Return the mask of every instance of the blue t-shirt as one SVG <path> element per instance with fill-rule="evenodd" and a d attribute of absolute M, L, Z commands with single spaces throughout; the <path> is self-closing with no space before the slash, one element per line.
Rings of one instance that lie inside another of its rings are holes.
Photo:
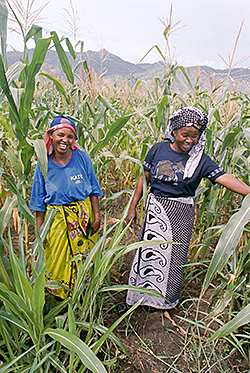
<path fill-rule="evenodd" d="M 220 169 L 216 163 L 212 161 L 210 157 L 205 154 L 204 153 L 192 177 L 188 179 L 183 180 L 185 166 L 189 156 L 188 154 L 175 151 L 170 147 L 170 141 L 165 142 L 160 142 L 153 145 L 147 153 L 143 166 L 145 170 L 150 172 L 150 178 L 151 192 L 158 196 L 172 197 L 191 196 L 195 196 L 195 191 L 203 177 L 206 177 L 214 183 L 217 178 L 226 173 Z"/>
<path fill-rule="evenodd" d="M 44 180 L 39 163 L 37 163 L 34 174 L 34 178 L 30 203 L 30 208 L 36 211 L 46 211 L 46 204 L 57 205 L 57 206 L 70 203 L 77 200 L 84 200 L 91 194 L 97 197 L 101 197 L 103 195 L 95 174 L 93 165 L 89 156 L 83 151 L 77 150 L 73 150 L 71 159 L 65 166 L 55 163 L 48 155 L 48 160 L 47 181 Z"/>

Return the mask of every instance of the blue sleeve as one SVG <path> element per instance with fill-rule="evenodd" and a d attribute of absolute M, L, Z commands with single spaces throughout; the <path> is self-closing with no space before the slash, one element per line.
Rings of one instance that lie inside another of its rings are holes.
<path fill-rule="evenodd" d="M 38 162 L 35 168 L 34 177 L 31 195 L 30 204 L 30 209 L 37 211 L 46 211 L 46 205 L 44 202 L 45 196 L 46 198 L 45 181 L 43 175 L 41 171 L 39 163 Z"/>
<path fill-rule="evenodd" d="M 89 181 L 91 185 L 92 190 L 91 194 L 94 196 L 98 197 L 102 197 L 103 195 L 102 191 L 99 184 L 95 174 L 95 171 L 91 160 L 87 153 L 85 153 L 85 157 L 87 173 Z"/>

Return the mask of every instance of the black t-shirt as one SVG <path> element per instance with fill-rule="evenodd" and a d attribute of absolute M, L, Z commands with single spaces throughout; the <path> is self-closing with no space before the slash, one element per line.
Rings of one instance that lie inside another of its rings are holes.
<path fill-rule="evenodd" d="M 188 154 L 174 151 L 170 146 L 170 141 L 160 142 L 153 145 L 147 153 L 143 166 L 145 170 L 150 172 L 150 178 L 151 192 L 158 196 L 174 197 L 189 196 L 195 196 L 195 191 L 203 177 L 206 177 L 214 183 L 217 178 L 226 173 L 220 169 L 216 163 L 212 161 L 210 157 L 205 154 L 204 153 L 192 177 L 188 179 L 183 180 L 184 171 L 186 163 L 189 157 Z"/>

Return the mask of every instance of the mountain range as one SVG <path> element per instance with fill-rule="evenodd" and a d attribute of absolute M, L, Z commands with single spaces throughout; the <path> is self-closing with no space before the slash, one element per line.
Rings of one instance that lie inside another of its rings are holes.
<path fill-rule="evenodd" d="M 115 55 L 110 53 L 104 49 L 103 49 L 98 52 L 90 51 L 83 53 L 82 60 L 85 60 L 93 69 L 95 73 L 99 76 L 101 75 L 113 80 L 122 80 L 131 78 L 145 80 L 153 82 L 155 77 L 163 78 L 164 74 L 164 67 L 163 62 L 160 61 L 156 63 L 140 63 L 136 64 L 126 61 Z M 204 89 L 211 89 L 212 85 L 224 78 L 228 76 L 228 69 L 221 70 L 212 68 L 207 66 L 193 66 L 184 68 L 189 78 L 193 85 L 197 84 Z M 235 68 L 230 71 L 230 75 L 231 83 L 247 93 L 250 87 L 250 69 Z M 60 76 L 62 73 L 58 57 L 55 51 L 49 50 L 47 53 L 44 65 L 42 70 L 49 73 L 53 76 Z M 179 69 L 177 76 L 177 80 L 176 84 L 181 92 L 186 91 L 190 88 L 186 79 Z M 19 60 L 17 53 L 9 50 L 7 53 L 8 67 Z M 71 65 L 73 67 L 73 59 L 69 52 L 66 52 L 68 58 Z M 31 59 L 34 50 L 30 48 L 29 53 Z M 79 76 L 82 72 L 82 67 L 77 70 Z M 76 63 L 78 62 L 80 58 L 79 54 L 77 54 Z"/>

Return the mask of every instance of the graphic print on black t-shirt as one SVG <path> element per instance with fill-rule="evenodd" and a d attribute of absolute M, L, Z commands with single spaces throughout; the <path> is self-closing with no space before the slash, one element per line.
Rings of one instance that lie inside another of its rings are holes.
<path fill-rule="evenodd" d="M 163 161 L 159 161 L 156 167 L 155 173 L 154 177 L 160 180 L 163 180 L 168 182 L 172 181 L 177 182 L 178 180 L 178 173 L 183 175 L 184 171 L 184 166 L 182 162 L 180 161 L 176 163 L 171 162 L 173 161 L 167 160 L 161 160 Z"/>

